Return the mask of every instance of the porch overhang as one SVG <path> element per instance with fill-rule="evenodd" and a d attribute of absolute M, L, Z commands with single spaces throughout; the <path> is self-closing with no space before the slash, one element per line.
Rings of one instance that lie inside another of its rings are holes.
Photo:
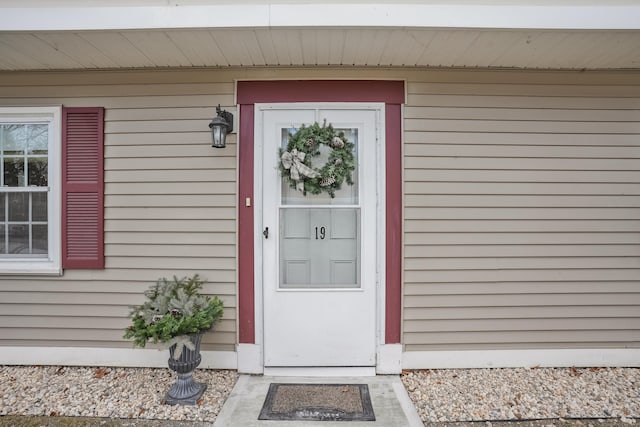
<path fill-rule="evenodd" d="M 640 3 L 631 0 L 591 1 L 474 1 L 440 2 L 426 1 L 387 3 L 294 2 L 243 1 L 177 2 L 171 1 L 105 2 L 53 1 L 45 3 L 29 0 L 16 1 L 0 0 L 0 71 L 30 70 L 113 69 L 189 67 L 304 66 L 443 67 L 557 69 L 640 69 Z"/>

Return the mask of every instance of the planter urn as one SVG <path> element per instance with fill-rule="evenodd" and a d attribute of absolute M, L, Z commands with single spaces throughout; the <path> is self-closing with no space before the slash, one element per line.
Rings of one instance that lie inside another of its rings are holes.
<path fill-rule="evenodd" d="M 185 346 L 179 358 L 174 360 L 174 356 L 177 345 L 175 344 L 169 348 L 170 354 L 168 361 L 168 367 L 177 373 L 177 382 L 170 388 L 165 397 L 165 403 L 172 405 L 196 405 L 206 389 L 207 384 L 194 382 L 193 375 L 194 370 L 200 365 L 201 361 L 200 346 L 202 334 L 190 335 L 190 340 L 194 344 L 195 348 L 191 350 Z"/>

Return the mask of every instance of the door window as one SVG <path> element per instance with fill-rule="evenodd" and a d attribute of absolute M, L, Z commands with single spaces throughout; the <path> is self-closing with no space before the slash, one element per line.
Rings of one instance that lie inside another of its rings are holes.
<path fill-rule="evenodd" d="M 353 173 L 353 185 L 343 184 L 333 198 L 325 193 L 314 195 L 308 193 L 304 195 L 301 191 L 292 188 L 283 179 L 279 209 L 280 237 L 280 281 L 279 285 L 280 289 L 360 288 L 360 241 L 361 237 L 358 169 L 356 160 L 356 168 Z M 343 132 L 348 141 L 354 144 L 354 156 L 358 159 L 358 128 L 353 129 L 336 129 L 337 132 Z M 314 164 L 322 165 L 327 161 L 331 148 L 322 145 L 320 155 L 314 159 Z M 281 128 L 281 148 L 286 149 L 289 136 L 297 130 L 292 128 Z"/>

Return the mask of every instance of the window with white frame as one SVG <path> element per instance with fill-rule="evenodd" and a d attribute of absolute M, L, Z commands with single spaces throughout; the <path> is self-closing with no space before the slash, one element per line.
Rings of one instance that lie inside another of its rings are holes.
<path fill-rule="evenodd" d="M 60 273 L 60 131 L 61 111 L 60 107 L 22 107 L 8 108 L 2 107 L 0 111 L 0 273 Z"/>

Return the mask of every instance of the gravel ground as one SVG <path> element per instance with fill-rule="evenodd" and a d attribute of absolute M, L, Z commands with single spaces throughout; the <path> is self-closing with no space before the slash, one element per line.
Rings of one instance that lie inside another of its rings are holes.
<path fill-rule="evenodd" d="M 425 424 L 470 421 L 486 421 L 490 423 L 478 423 L 478 427 L 492 427 L 491 422 L 514 420 L 559 420 L 576 418 L 617 420 L 621 424 L 631 424 L 640 418 L 640 368 L 536 368 L 532 369 L 471 369 L 406 371 L 402 376 L 402 380 Z M 208 388 L 198 406 L 171 406 L 162 404 L 163 395 L 174 381 L 174 374 L 167 369 L 113 368 L 28 367 L 0 366 L 0 427 L 3 419 L 11 424 L 14 415 L 45 416 L 51 421 L 64 416 L 130 419 L 133 427 L 139 419 L 142 427 L 149 420 L 181 420 L 201 423 L 214 421 L 221 407 L 237 380 L 237 373 L 226 370 L 197 370 L 194 376 L 197 382 L 207 382 Z M 554 422 L 542 422 L 541 427 L 554 424 Z M 586 426 L 600 423 L 588 421 Z M 561 425 L 570 425 L 562 420 Z"/>
<path fill-rule="evenodd" d="M 640 415 L 640 369 L 630 368 L 537 368 L 523 369 L 466 369 L 406 371 L 402 376 L 402 380 L 424 423 L 459 421 L 483 421 L 582 418 L 617 418 L 626 423 L 632 424 Z"/>
<path fill-rule="evenodd" d="M 228 395 L 237 381 L 237 372 L 226 370 L 196 370 L 194 377 L 195 381 L 207 383 L 208 387 L 199 405 L 195 406 L 170 405 L 162 404 L 165 393 L 175 381 L 174 374 L 168 369 L 126 368 L 78 368 L 49 366 L 27 367 L 16 367 L 0 366 L 0 416 L 9 415 L 26 415 L 102 417 L 113 418 L 183 420 L 194 421 L 214 421 Z"/>

